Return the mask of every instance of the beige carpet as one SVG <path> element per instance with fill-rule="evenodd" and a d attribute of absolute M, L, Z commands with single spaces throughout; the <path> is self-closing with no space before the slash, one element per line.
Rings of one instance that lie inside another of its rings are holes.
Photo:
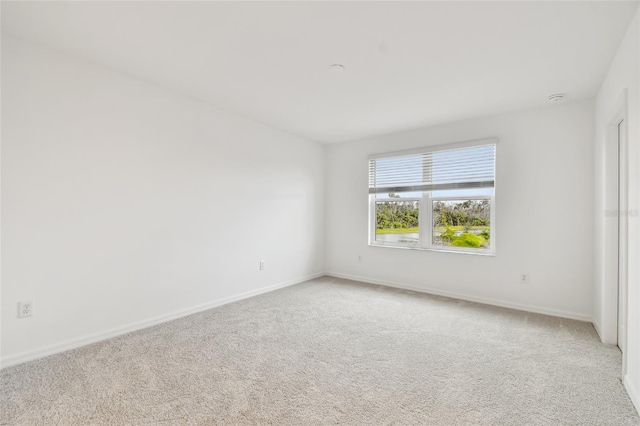
<path fill-rule="evenodd" d="M 276 424 L 319 425 L 324 424 L 479 425 L 640 425 L 640 420 L 619 380 L 621 354 L 617 349 L 600 344 L 590 324 L 329 278 L 322 278 L 92 345 L 1 371 L 0 423 L 12 425 L 82 425 L 86 424 L 133 425 Z"/>

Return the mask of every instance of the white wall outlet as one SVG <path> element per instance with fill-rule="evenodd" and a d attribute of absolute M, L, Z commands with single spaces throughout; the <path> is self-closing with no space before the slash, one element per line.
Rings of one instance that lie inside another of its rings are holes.
<path fill-rule="evenodd" d="M 362 255 L 358 255 L 357 258 L 357 262 L 361 262 L 359 263 L 363 262 L 363 258 Z"/>
<path fill-rule="evenodd" d="M 33 301 L 21 301 L 23 302 L 18 302 L 18 316 L 19 318 L 31 316 L 34 314 L 34 308 Z"/>
<path fill-rule="evenodd" d="M 259 265 L 259 270 L 264 270 L 265 268 L 265 262 L 264 260 L 260 260 Z"/>
<path fill-rule="evenodd" d="M 520 283 L 525 284 L 529 283 L 529 274 L 526 272 L 524 272 L 520 274 Z"/>

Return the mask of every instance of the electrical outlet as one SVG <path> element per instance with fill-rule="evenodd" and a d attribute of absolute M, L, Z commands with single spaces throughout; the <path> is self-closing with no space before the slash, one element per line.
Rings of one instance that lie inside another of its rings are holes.
<path fill-rule="evenodd" d="M 31 316 L 34 314 L 34 308 L 33 301 L 21 301 L 23 302 L 18 302 L 18 316 L 19 318 Z"/>
<path fill-rule="evenodd" d="M 363 262 L 363 258 L 362 255 L 358 255 L 357 258 L 357 262 Z"/>
<path fill-rule="evenodd" d="M 265 262 L 264 260 L 260 260 L 259 266 L 259 270 L 264 270 L 265 268 Z"/>
<path fill-rule="evenodd" d="M 520 283 L 525 284 L 529 283 L 529 274 L 525 272 L 524 272 L 520 274 Z"/>

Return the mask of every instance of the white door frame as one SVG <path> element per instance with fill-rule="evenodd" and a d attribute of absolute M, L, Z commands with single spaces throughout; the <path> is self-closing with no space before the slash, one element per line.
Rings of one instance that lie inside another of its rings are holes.
<path fill-rule="evenodd" d="M 628 215 L 628 130 L 627 107 L 627 94 L 625 89 L 621 95 L 615 105 L 614 111 L 607 125 L 605 139 L 605 149 L 608 154 L 605 168 L 609 168 L 605 178 L 605 191 L 609 191 L 608 199 L 614 196 L 617 200 L 616 206 L 608 205 L 607 208 L 615 207 L 614 211 L 609 211 L 608 218 L 615 220 L 617 226 L 605 227 L 605 240 L 610 241 L 609 247 L 616 246 L 616 252 L 615 259 L 609 258 L 609 266 L 612 270 L 604 284 L 610 290 L 606 292 L 614 296 L 609 305 L 611 309 L 606 311 L 611 317 L 611 324 L 615 325 L 616 343 L 622 351 L 622 375 L 626 375 L 627 365 L 626 353 L 627 331 L 627 301 L 628 247 L 627 243 Z"/>

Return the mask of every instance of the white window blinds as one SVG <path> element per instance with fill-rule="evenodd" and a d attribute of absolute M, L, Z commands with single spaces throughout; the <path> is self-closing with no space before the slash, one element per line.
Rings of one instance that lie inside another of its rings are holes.
<path fill-rule="evenodd" d="M 401 153 L 378 155 L 369 159 L 369 193 L 373 194 L 380 193 L 428 191 L 490 187 L 494 187 L 495 175 L 495 142 L 457 148 L 451 148 L 441 147 L 421 150 L 421 152 Z"/>

